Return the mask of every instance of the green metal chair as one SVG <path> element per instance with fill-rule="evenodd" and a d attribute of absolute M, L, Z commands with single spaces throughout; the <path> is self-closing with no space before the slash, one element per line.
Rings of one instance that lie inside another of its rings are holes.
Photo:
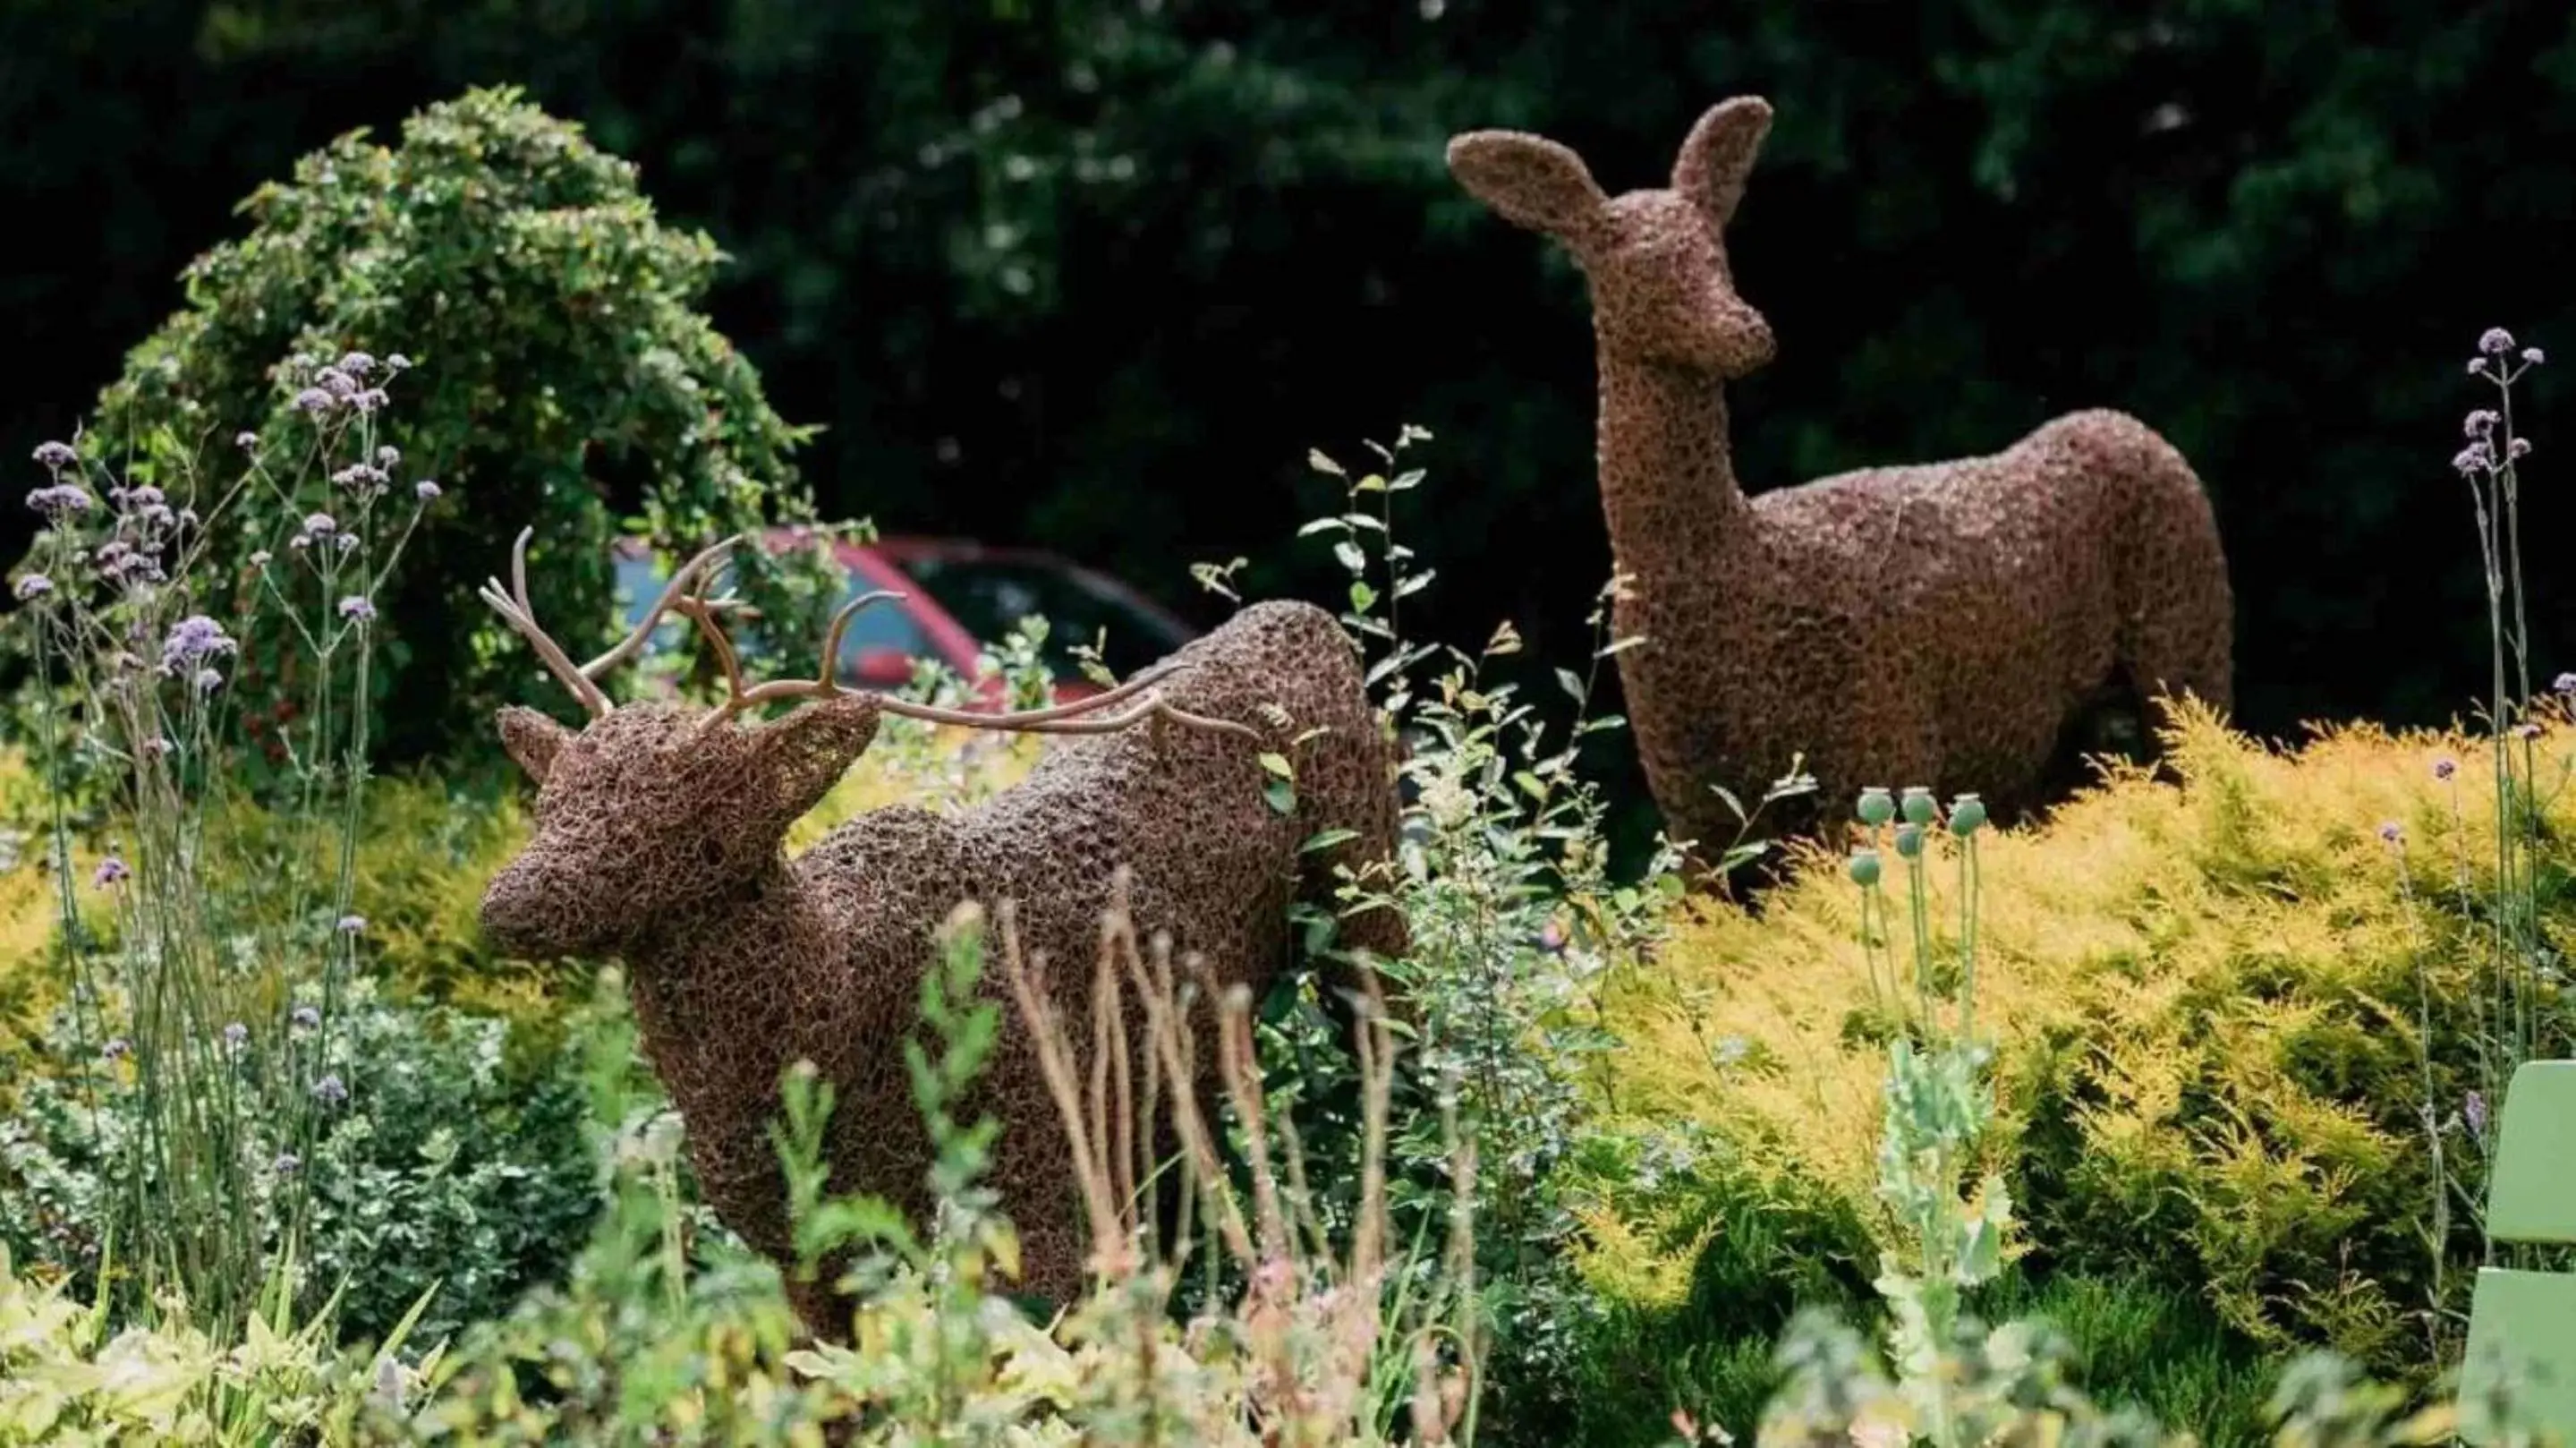
<path fill-rule="evenodd" d="M 2461 1394 L 2468 1398 L 2489 1391 L 2501 1373 L 2514 1373 L 2527 1421 L 2576 1442 L 2576 1273 L 2539 1272 L 2489 1267 L 2478 1273 Z M 2487 1230 L 2494 1242 L 2576 1245 L 2576 1060 L 2526 1063 L 2515 1072 L 2497 1128 L 2487 1212 Z"/>

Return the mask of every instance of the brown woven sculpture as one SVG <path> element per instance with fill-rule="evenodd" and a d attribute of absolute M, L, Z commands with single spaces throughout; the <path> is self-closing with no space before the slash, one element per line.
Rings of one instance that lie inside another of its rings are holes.
<path fill-rule="evenodd" d="M 1131 683 L 1074 704 L 1007 715 L 954 712 L 837 688 L 826 678 L 745 685 L 709 602 L 689 595 L 724 543 L 684 567 L 632 635 L 600 659 L 577 667 L 535 623 L 520 585 L 483 594 L 595 716 L 576 733 L 529 709 L 504 709 L 498 722 L 507 750 L 538 783 L 534 838 L 491 883 L 481 909 L 486 934 L 513 954 L 623 958 L 647 1053 L 683 1118 L 695 1171 L 720 1219 L 766 1255 L 791 1259 L 784 1182 L 768 1132 L 784 1068 L 809 1059 L 838 1095 L 826 1145 L 834 1190 L 877 1192 L 922 1219 L 932 1154 L 902 1060 L 937 927 L 963 899 L 1014 907 L 1019 939 L 1031 956 L 1053 962 L 1058 1015 L 1087 1020 L 1091 971 L 1118 867 L 1129 867 L 1128 911 L 1142 937 L 1168 931 L 1178 956 L 1200 955 L 1218 982 L 1261 986 L 1288 961 L 1291 899 L 1331 906 L 1335 868 L 1388 857 L 1398 820 L 1388 752 L 1346 636 L 1326 613 L 1299 603 L 1255 605 Z M 900 805 L 859 816 L 791 861 L 782 837 L 861 754 L 888 712 L 975 727 L 1090 736 L 1055 746 L 1020 785 L 951 818 Z M 989 1112 L 1004 1125 L 992 1177 L 1021 1230 L 1026 1289 L 1061 1300 L 1080 1285 L 1087 1244 L 1059 1124 L 1024 1025 L 1005 1009 L 1000 1044 L 966 1114 Z M 727 706 L 611 705 L 593 680 L 638 648 L 666 611 L 685 613 L 704 630 L 733 688 Z M 1376 910 L 1347 920 L 1340 943 L 1392 959 L 1405 948 L 1401 918 Z M 819 1335 L 847 1332 L 823 1283 L 791 1286 L 799 1316 Z M 1262 749 L 1287 753 L 1295 768 L 1295 807 L 1285 814 L 1264 799 Z M 745 713 L 779 699 L 804 702 L 775 722 L 743 723 Z M 1301 855 L 1301 846 L 1323 830 L 1353 832 L 1334 847 Z M 836 658 L 841 630 L 861 598 L 835 620 L 821 657 Z"/>
<path fill-rule="evenodd" d="M 1452 139 L 1448 164 L 1464 187 L 1513 222 L 1549 235 L 1570 249 L 1591 284 L 1599 375 L 1598 472 L 1617 567 L 1632 580 L 1616 625 L 1647 642 L 1620 655 L 1622 680 L 1651 789 L 1673 834 L 1712 848 L 1728 840 L 1734 821 L 1710 786 L 1758 790 L 1803 751 L 1825 802 L 1872 784 L 1980 792 L 2001 813 L 2030 807 L 2071 726 L 2102 701 L 2189 694 L 2223 709 L 2229 703 L 2232 602 L 2212 510 L 2188 463 L 2148 427 L 2116 411 L 2062 416 L 1992 457 L 1848 473 L 1746 499 L 1731 468 L 1722 385 L 1769 362 L 1775 346 L 1767 322 L 1737 295 L 1723 238 L 1772 112 L 1749 96 L 1711 108 L 1683 144 L 1668 188 L 1607 197 L 1572 150 L 1534 135 L 1484 130 Z"/>

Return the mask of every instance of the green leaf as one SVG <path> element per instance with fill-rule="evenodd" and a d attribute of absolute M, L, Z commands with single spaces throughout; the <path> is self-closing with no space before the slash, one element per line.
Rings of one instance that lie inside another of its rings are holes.
<path fill-rule="evenodd" d="M 1293 779 L 1294 773 L 1292 764 L 1284 755 L 1274 752 L 1264 752 L 1258 755 L 1258 762 L 1265 771 L 1280 779 Z"/>
<path fill-rule="evenodd" d="M 1570 698 L 1579 703 L 1584 701 L 1588 691 L 1582 678 L 1569 669 L 1558 666 L 1554 671 L 1556 678 L 1562 689 Z"/>
<path fill-rule="evenodd" d="M 1354 611 L 1363 614 L 1370 613 L 1378 599 L 1376 591 L 1365 581 L 1355 579 L 1350 585 L 1349 594 L 1351 605 Z"/>
<path fill-rule="evenodd" d="M 1371 473 L 1358 480 L 1353 486 L 1354 493 L 1375 493 L 1387 491 L 1387 483 L 1385 478 L 1379 474 Z"/>
<path fill-rule="evenodd" d="M 1360 837 L 1358 831 L 1344 828 L 1323 831 L 1309 838 L 1300 848 L 1300 853 L 1319 853 Z"/>
<path fill-rule="evenodd" d="M 1349 571 L 1355 574 L 1364 572 L 1366 565 L 1365 556 L 1356 544 L 1346 539 L 1334 544 L 1334 556 Z"/>
<path fill-rule="evenodd" d="M 1282 777 L 1266 782 L 1263 793 L 1265 801 L 1276 812 L 1282 815 L 1289 815 L 1295 813 L 1297 797 L 1293 782 Z"/>
<path fill-rule="evenodd" d="M 1345 476 L 1342 466 L 1318 449 L 1311 448 L 1306 459 L 1310 468 L 1319 473 L 1335 476 Z"/>
<path fill-rule="evenodd" d="M 1348 525 L 1344 520 L 1338 517 L 1319 517 L 1300 526 L 1295 535 L 1302 538 L 1326 531 L 1338 529 L 1347 531 Z"/>

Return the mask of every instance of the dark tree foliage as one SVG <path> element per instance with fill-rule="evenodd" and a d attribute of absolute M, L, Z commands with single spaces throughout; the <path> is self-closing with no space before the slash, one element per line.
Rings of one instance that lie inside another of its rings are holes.
<path fill-rule="evenodd" d="M 1442 573 L 1423 621 L 1462 640 L 1512 616 L 1546 655 L 1577 650 L 1584 602 L 1609 566 L 1591 472 L 1591 356 L 1578 280 L 1564 263 L 1463 198 L 1440 165 L 1445 135 L 1479 125 L 1527 125 L 1575 144 L 1614 189 L 1659 180 L 1693 117 L 1725 94 L 1761 92 L 1781 111 L 1731 238 L 1741 289 L 1778 327 L 1782 355 L 1733 399 L 1740 470 L 1757 490 L 1852 466 L 1993 450 L 2054 413 L 2095 404 L 2136 411 L 2188 452 L 2216 495 L 2238 582 L 2241 717 L 2269 732 L 2318 716 L 2442 717 L 2476 691 L 2483 617 L 2466 496 L 2446 468 L 2460 413 L 2484 400 L 2460 371 L 2478 331 L 2500 321 L 2542 346 L 2576 347 L 2563 273 L 2576 181 L 2576 17 L 2545 3 L 2000 0 L 1881 4 L 1378 0 L 1040 0 L 820 5 L 781 0 L 395 0 L 362 7 L 308 0 L 40 2 L 0 10 L 0 175 L 26 256 L 0 285 L 38 382 L 0 407 L 11 456 L 66 428 L 130 344 L 171 308 L 187 257 L 240 231 L 225 207 L 327 137 L 490 82 L 511 82 L 641 167 L 644 190 L 673 222 L 707 228 L 732 255 L 712 304 L 788 420 L 828 425 L 798 460 L 825 514 L 1057 546 L 1188 605 L 1187 560 L 1249 554 L 1255 589 L 1326 595 L 1332 566 L 1281 541 L 1321 501 L 1300 460 L 1417 421 L 1440 436 L 1413 541 Z M 2550 456 L 2572 438 L 2546 367 L 2524 415 L 2535 436 L 2534 551 L 2565 531 Z M 2541 560 L 2540 669 L 2562 666 L 2576 617 Z"/>

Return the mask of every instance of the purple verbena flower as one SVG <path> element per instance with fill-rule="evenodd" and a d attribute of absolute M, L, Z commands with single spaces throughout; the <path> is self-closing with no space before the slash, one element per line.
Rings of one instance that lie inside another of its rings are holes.
<path fill-rule="evenodd" d="M 2483 375 L 2487 373 L 2488 367 L 2487 359 L 2480 357 L 2474 357 L 2468 360 L 2466 368 L 2467 372 L 2472 375 Z"/>
<path fill-rule="evenodd" d="M 162 658 L 163 667 L 174 672 L 183 666 L 193 668 L 216 656 L 234 653 L 238 645 L 215 620 L 203 615 L 190 615 L 174 625 L 163 643 Z"/>
<path fill-rule="evenodd" d="M 2432 767 L 2433 776 L 2439 781 L 2450 781 L 2456 773 L 2458 766 L 2456 760 L 2448 756 L 2443 756 L 2436 759 Z"/>
<path fill-rule="evenodd" d="M 227 1046 L 236 1049 L 246 1044 L 249 1037 L 249 1030 L 245 1024 L 235 1021 L 224 1026 L 222 1030 L 222 1039 Z"/>
<path fill-rule="evenodd" d="M 382 409 L 389 401 L 388 395 L 383 388 L 368 388 L 357 393 L 349 399 L 352 406 L 362 413 L 372 413 Z"/>
<path fill-rule="evenodd" d="M 317 1008 L 309 1004 L 297 1006 L 290 1015 L 290 1024 L 298 1030 L 309 1030 L 317 1028 L 320 1022 L 320 1014 Z"/>
<path fill-rule="evenodd" d="M 2542 731 L 2540 725 L 2534 722 L 2525 721 L 2514 726 L 2511 732 L 2514 738 L 2526 740 L 2538 737 Z"/>
<path fill-rule="evenodd" d="M 32 490 L 26 497 L 27 506 L 52 520 L 87 511 L 95 503 L 89 493 L 77 485 L 65 483 Z"/>
<path fill-rule="evenodd" d="M 2528 366 L 2542 365 L 2546 359 L 2543 350 L 2537 347 L 2525 347 L 2520 354 L 2521 360 Z"/>
<path fill-rule="evenodd" d="M 315 1098 L 327 1105 L 337 1105 L 346 1101 L 349 1093 L 341 1078 L 335 1073 L 326 1074 L 316 1081 L 311 1089 Z"/>
<path fill-rule="evenodd" d="M 347 400 L 361 389 L 358 381 L 345 371 L 335 367 L 323 369 L 315 375 L 315 383 L 336 401 Z"/>
<path fill-rule="evenodd" d="M 93 875 L 94 884 L 103 888 L 114 887 L 130 877 L 132 871 L 121 858 L 111 855 L 102 860 L 95 869 Z"/>
<path fill-rule="evenodd" d="M 2482 1092 L 2474 1090 L 2468 1092 L 2464 1102 L 2462 1117 L 2473 1138 L 2483 1141 L 2489 1119 L 2488 1104 Z"/>
<path fill-rule="evenodd" d="M 354 533 L 342 533 L 335 540 L 336 545 L 341 551 L 346 552 L 354 549 L 359 546 L 360 541 Z"/>
<path fill-rule="evenodd" d="M 211 668 L 202 668 L 193 676 L 193 685 L 200 694 L 210 694 L 223 685 L 224 677 L 220 672 Z"/>
<path fill-rule="evenodd" d="M 34 450 L 33 460 L 52 471 L 71 465 L 76 459 L 76 453 L 70 446 L 59 441 L 48 441 L 41 444 Z"/>
<path fill-rule="evenodd" d="M 2501 421 L 2500 414 L 2493 410 L 2480 408 L 2472 411 L 2465 416 L 2463 428 L 2464 436 L 2473 440 L 2482 440 L 2489 436 L 2495 426 Z"/>
<path fill-rule="evenodd" d="M 353 350 L 344 354 L 336 364 L 337 369 L 353 378 L 362 379 L 369 375 L 376 367 L 376 359 L 362 351 Z"/>
<path fill-rule="evenodd" d="M 2491 447 L 2486 443 L 2481 441 L 2472 443 L 2455 454 L 2451 464 L 2455 470 L 2464 476 L 2470 476 L 2488 469 L 2493 465 L 2494 457 Z"/>
<path fill-rule="evenodd" d="M 289 547 L 293 550 L 304 550 L 309 548 L 311 539 L 305 533 L 298 533 L 289 539 Z"/>
<path fill-rule="evenodd" d="M 257 445 L 259 440 L 255 432 L 248 430 L 244 430 L 236 434 L 235 442 L 236 446 L 245 451 L 253 450 Z"/>
<path fill-rule="evenodd" d="M 407 369 L 413 365 L 411 361 L 406 355 L 399 352 L 388 354 L 385 363 L 389 370 L 399 372 Z"/>
<path fill-rule="evenodd" d="M 251 554 L 248 561 L 253 568 L 264 568 L 271 560 L 271 554 L 266 550 L 258 550 Z"/>
<path fill-rule="evenodd" d="M 2510 333 L 2501 328 L 2489 328 L 2479 337 L 2478 346 L 2479 352 L 2492 356 L 2499 356 L 2515 350 L 2515 343 Z"/>
<path fill-rule="evenodd" d="M 22 601 L 33 600 L 51 592 L 54 583 L 44 574 L 29 574 L 22 577 L 15 586 L 15 596 Z"/>
<path fill-rule="evenodd" d="M 2532 449 L 2532 444 L 2527 438 L 2517 436 L 2511 440 L 2506 454 L 2510 460 L 2517 460 L 2529 454 Z"/>
<path fill-rule="evenodd" d="M 119 498 L 120 505 L 128 511 L 147 511 L 165 503 L 166 497 L 162 490 L 154 486 L 144 485 L 124 491 Z"/>
<path fill-rule="evenodd" d="M 100 1050 L 102 1058 L 111 1062 L 122 1059 L 131 1053 L 131 1045 L 124 1037 L 114 1037 L 105 1042 Z"/>
<path fill-rule="evenodd" d="M 375 465 L 381 469 L 390 469 L 400 461 L 401 455 L 399 449 L 389 444 L 378 446 L 374 459 Z"/>
<path fill-rule="evenodd" d="M 339 918 L 336 923 L 336 928 L 340 933 L 353 935 L 363 930 L 367 923 L 364 917 L 356 914 L 348 914 Z"/>
<path fill-rule="evenodd" d="M 301 1165 L 300 1158 L 292 1152 L 281 1152 L 276 1157 L 272 1165 L 273 1172 L 280 1177 L 295 1175 L 300 1169 Z"/>
<path fill-rule="evenodd" d="M 415 483 L 414 492 L 417 499 L 423 503 L 434 501 L 441 495 L 442 490 L 434 480 L 422 479 Z"/>
<path fill-rule="evenodd" d="M 341 599 L 338 604 L 338 612 L 342 617 L 363 622 L 372 620 L 376 613 L 375 607 L 368 598 L 353 595 Z"/>
<path fill-rule="evenodd" d="M 2576 671 L 2561 672 L 2552 680 L 2552 691 L 2563 695 L 2576 695 Z"/>
<path fill-rule="evenodd" d="M 2378 828 L 2378 835 L 2383 842 L 2392 845 L 2400 843 L 2403 837 L 2403 829 L 2399 823 L 2393 820 L 2384 822 Z"/>
<path fill-rule="evenodd" d="M 308 387 L 295 394 L 292 405 L 297 410 L 316 415 L 328 413 L 336 406 L 337 400 L 331 392 L 319 387 Z"/>
<path fill-rule="evenodd" d="M 338 526 L 335 519 L 326 513 L 316 513 L 306 517 L 300 525 L 305 533 L 318 536 L 331 534 L 336 531 Z"/>

